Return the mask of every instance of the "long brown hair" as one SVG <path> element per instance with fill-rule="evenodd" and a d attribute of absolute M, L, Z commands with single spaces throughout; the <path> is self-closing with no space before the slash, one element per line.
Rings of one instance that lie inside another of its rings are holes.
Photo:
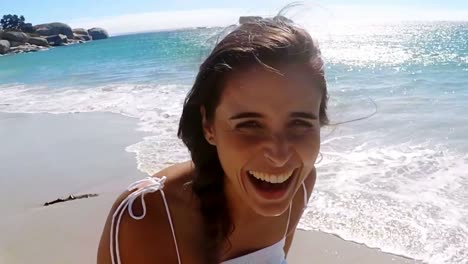
<path fill-rule="evenodd" d="M 195 173 L 192 184 L 193 191 L 199 198 L 201 205 L 201 210 L 204 220 L 204 231 L 206 238 L 207 259 L 205 263 L 219 263 L 221 256 L 220 246 L 224 244 L 233 229 L 223 188 L 224 184 L 224 173 L 218 157 L 216 147 L 208 143 L 204 136 L 200 108 L 204 106 L 207 121 L 212 121 L 222 92 L 224 83 L 233 72 L 244 70 L 252 66 L 259 65 L 273 71 L 281 65 L 308 63 L 314 80 L 310 88 L 319 89 L 322 95 L 319 114 L 321 126 L 329 123 L 326 110 L 328 95 L 324 72 L 324 66 L 320 51 L 317 45 L 306 31 L 282 16 L 277 16 L 271 19 L 263 19 L 253 22 L 242 24 L 220 41 L 201 65 L 194 84 L 186 97 L 179 125 L 178 135 L 189 149 L 195 168 Z"/>

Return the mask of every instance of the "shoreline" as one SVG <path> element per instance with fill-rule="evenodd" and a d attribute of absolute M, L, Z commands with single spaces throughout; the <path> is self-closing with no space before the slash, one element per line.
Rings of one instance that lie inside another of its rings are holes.
<path fill-rule="evenodd" d="M 296 229 L 294 239 L 287 258 L 291 264 L 308 264 L 312 263 L 329 264 L 373 264 L 377 263 L 382 264 L 419 264 L 423 262 L 411 258 L 381 251 L 380 249 L 375 248 L 371 248 L 363 244 L 351 241 L 345 240 L 334 234 L 317 231 Z"/>
<path fill-rule="evenodd" d="M 33 262 L 55 264 L 94 263 L 101 232 L 109 210 L 116 197 L 132 182 L 147 176 L 137 169 L 136 155 L 125 151 L 126 147 L 140 141 L 147 133 L 136 130 L 139 120 L 117 114 L 96 112 L 95 113 L 61 114 L 26 114 L 0 113 L 0 161 L 0 169 L 6 177 L 0 177 L 0 184 L 6 191 L 0 193 L 0 210 L 7 215 L 0 220 L 0 262 L 12 264 Z M 298 229 L 288 256 L 288 262 L 292 264 L 327 263 L 381 263 L 403 264 L 420 262 L 387 253 L 319 231 L 306 231 Z M 60 197 L 84 193 L 98 193 L 98 197 L 78 200 L 42 207 L 43 202 Z"/>

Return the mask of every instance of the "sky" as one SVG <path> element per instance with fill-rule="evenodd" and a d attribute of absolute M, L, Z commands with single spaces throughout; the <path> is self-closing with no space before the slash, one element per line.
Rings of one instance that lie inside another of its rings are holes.
<path fill-rule="evenodd" d="M 70 1 L 58 0 L 23 0 L 19 1 L 7 0 L 0 0 L 0 15 L 12 13 L 25 16 L 27 22 L 34 24 L 53 22 L 64 22 L 74 28 L 79 27 L 87 28 L 96 27 L 102 27 L 108 30 L 112 35 L 133 32 L 140 32 L 198 26 L 223 26 L 235 23 L 240 15 L 255 15 L 272 16 L 293 0 L 217 0 L 213 1 L 203 0 L 104 0 L 74 0 Z M 307 8 L 297 9 L 298 10 L 307 10 L 304 16 L 329 23 L 340 22 L 344 23 L 360 21 L 429 20 L 468 20 L 468 0 L 332 0 L 319 0 L 317 1 L 305 1 Z"/>

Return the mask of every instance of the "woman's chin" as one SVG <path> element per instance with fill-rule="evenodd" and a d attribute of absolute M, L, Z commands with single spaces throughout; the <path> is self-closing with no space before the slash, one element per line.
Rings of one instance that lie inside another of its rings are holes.
<path fill-rule="evenodd" d="M 272 205 L 264 206 L 266 205 L 251 204 L 251 207 L 254 212 L 259 215 L 266 217 L 274 217 L 279 216 L 283 214 L 289 209 L 290 203 L 285 203 L 287 204 L 280 204 Z"/>

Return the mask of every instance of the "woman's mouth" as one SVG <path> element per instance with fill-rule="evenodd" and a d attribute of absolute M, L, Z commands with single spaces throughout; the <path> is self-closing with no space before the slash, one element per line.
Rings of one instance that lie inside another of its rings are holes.
<path fill-rule="evenodd" d="M 253 185 L 258 194 L 264 198 L 269 200 L 274 199 L 278 199 L 284 196 L 288 189 L 292 180 L 294 173 L 294 169 L 283 173 L 273 174 L 257 171 L 247 171 L 248 177 L 250 181 Z"/>

